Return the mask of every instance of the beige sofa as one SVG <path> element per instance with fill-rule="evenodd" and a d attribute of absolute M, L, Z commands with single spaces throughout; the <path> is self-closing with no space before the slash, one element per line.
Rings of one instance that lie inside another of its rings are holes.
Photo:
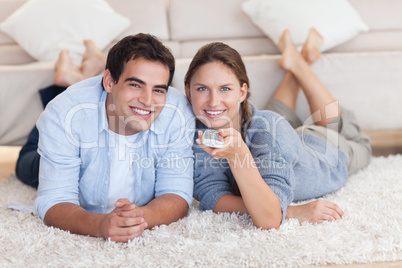
<path fill-rule="evenodd" d="M 140 32 L 155 34 L 171 49 L 177 60 L 177 69 L 172 86 L 183 90 L 183 78 L 192 57 L 201 45 L 214 41 L 223 41 L 237 49 L 242 55 L 246 64 L 251 82 L 252 101 L 260 108 L 264 107 L 285 74 L 278 66 L 279 53 L 275 46 L 251 21 L 241 9 L 242 0 L 108 0 L 114 9 L 132 20 L 132 26 L 119 37 Z M 349 0 L 370 28 L 368 33 L 361 34 L 353 39 L 324 53 L 321 59 L 311 67 L 324 84 L 342 105 L 355 111 L 363 129 L 367 130 L 384 129 L 402 129 L 402 108 L 400 103 L 402 99 L 402 18 L 400 14 L 402 7 L 402 0 Z M 52 84 L 54 62 L 37 62 L 31 57 L 8 36 L 0 32 L 0 145 L 20 145 L 24 143 L 29 132 L 43 109 L 38 94 L 38 89 Z M 0 23 L 27 0 L 0 0 Z M 309 113 L 304 96 L 300 94 L 297 111 L 302 118 L 307 118 Z"/>

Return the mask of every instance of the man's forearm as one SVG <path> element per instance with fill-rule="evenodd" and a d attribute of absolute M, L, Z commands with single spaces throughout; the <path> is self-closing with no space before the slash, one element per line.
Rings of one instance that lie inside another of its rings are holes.
<path fill-rule="evenodd" d="M 101 214 L 91 213 L 79 206 L 71 203 L 59 203 L 48 210 L 43 221 L 46 225 L 51 226 L 77 234 L 94 236 L 95 237 L 102 237 L 106 238 L 111 236 L 110 230 L 106 225 L 105 222 L 109 222 L 104 218 L 109 214 Z M 188 203 L 180 196 L 173 194 L 164 194 L 154 199 L 149 203 L 141 208 L 148 229 L 163 224 L 169 224 L 182 218 L 188 213 Z M 139 229 L 143 229 L 142 223 L 138 220 L 133 220 L 137 222 L 132 223 L 132 226 L 137 225 Z M 128 211 L 124 213 L 132 214 L 132 212 Z M 121 213 L 115 213 L 116 217 Z M 128 239 L 132 239 L 132 237 L 128 237 Z M 105 229 L 101 226 L 106 226 Z"/>
<path fill-rule="evenodd" d="M 147 228 L 151 229 L 150 228 L 164 224 L 169 224 L 178 220 L 186 216 L 188 211 L 188 204 L 185 199 L 177 195 L 173 194 L 164 194 L 154 199 L 146 205 L 140 208 L 144 211 L 144 218 L 148 225 Z"/>
<path fill-rule="evenodd" d="M 99 214 L 91 213 L 79 206 L 71 203 L 60 203 L 50 208 L 45 215 L 44 222 L 47 226 L 51 226 L 66 230 L 76 234 L 87 235 L 98 237 L 102 236 L 100 228 L 101 222 L 104 216 L 103 214 Z"/>

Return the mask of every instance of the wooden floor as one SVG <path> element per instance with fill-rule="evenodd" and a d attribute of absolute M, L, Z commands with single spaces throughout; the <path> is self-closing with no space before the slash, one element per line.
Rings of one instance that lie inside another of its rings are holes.
<path fill-rule="evenodd" d="M 0 146 L 0 183 L 4 182 L 6 178 L 10 175 L 15 173 L 15 169 L 16 161 L 18 157 L 20 148 L 22 148 L 18 146 Z"/>
<path fill-rule="evenodd" d="M 373 149 L 373 155 L 378 156 L 382 156 L 380 155 L 386 156 L 390 154 L 402 154 L 402 129 L 397 130 L 386 130 L 364 131 L 365 135 L 366 133 L 371 139 L 371 145 Z"/>
<path fill-rule="evenodd" d="M 370 131 L 365 131 L 366 134 L 370 136 L 371 140 L 371 144 L 373 149 L 373 155 L 378 156 L 382 155 L 386 156 L 390 154 L 402 154 L 402 129 L 400 130 L 392 130 Z M 15 166 L 21 147 L 17 146 L 0 146 L 0 183 L 4 182 L 8 176 L 15 173 Z M 387 262 L 363 264 L 337 265 L 329 265 L 330 267 L 343 268 L 383 268 L 381 267 L 393 268 L 402 267 L 402 261 L 395 262 Z M 317 266 L 310 266 L 311 268 Z"/>

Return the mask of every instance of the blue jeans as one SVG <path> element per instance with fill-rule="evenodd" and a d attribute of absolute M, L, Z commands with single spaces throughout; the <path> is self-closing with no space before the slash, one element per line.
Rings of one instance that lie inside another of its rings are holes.
<path fill-rule="evenodd" d="M 19 179 L 24 183 L 33 187 L 37 188 L 38 186 L 39 164 L 40 160 L 40 156 L 37 151 L 38 146 L 39 134 L 38 130 L 35 125 L 28 137 L 27 141 L 20 151 L 16 166 L 16 174 Z M 61 87 L 54 85 L 39 90 L 39 92 L 44 109 L 48 103 L 55 97 L 66 89 L 65 87 Z"/>

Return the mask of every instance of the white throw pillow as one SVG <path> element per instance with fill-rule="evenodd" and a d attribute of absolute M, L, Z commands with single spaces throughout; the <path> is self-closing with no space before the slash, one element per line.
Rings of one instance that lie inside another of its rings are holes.
<path fill-rule="evenodd" d="M 88 39 L 92 39 L 101 50 L 103 49 L 120 34 L 130 26 L 130 20 L 114 11 L 108 3 L 104 0 L 29 0 L 5 20 L 0 26 L 1 30 L 10 36 L 29 54 L 37 60 L 46 61 L 55 61 L 58 57 L 59 52 L 63 49 L 69 49 L 71 58 L 77 63 L 79 63 L 85 50 L 83 40 Z"/>
<path fill-rule="evenodd" d="M 351 39 L 362 32 L 366 32 L 370 29 L 362 20 L 359 15 L 349 3 L 347 0 L 250 0 L 242 4 L 243 11 L 248 15 L 254 24 L 258 27 L 277 45 L 280 37 L 285 29 L 289 29 L 293 41 L 299 49 L 303 46 L 310 28 L 313 27 L 324 37 L 324 43 L 320 51 L 325 51 Z"/>

